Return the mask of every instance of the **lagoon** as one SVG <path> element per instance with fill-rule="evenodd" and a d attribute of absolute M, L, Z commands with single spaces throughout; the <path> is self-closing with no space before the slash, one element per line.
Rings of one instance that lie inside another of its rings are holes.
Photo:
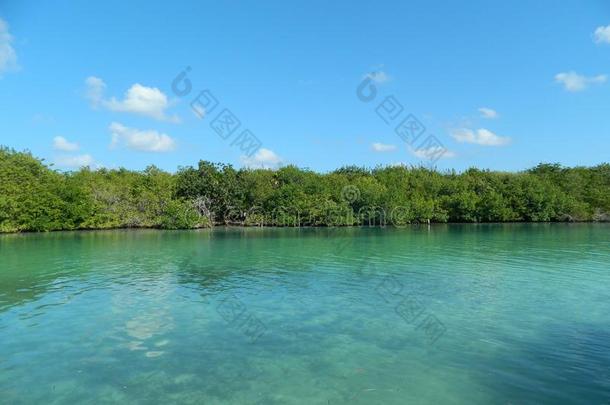
<path fill-rule="evenodd" d="M 221 228 L 195 231 L 128 230 L 1 235 L 0 244 L 0 402 L 12 404 L 135 403 L 276 404 L 597 404 L 610 402 L 610 224 L 455 224 L 393 228 Z"/>

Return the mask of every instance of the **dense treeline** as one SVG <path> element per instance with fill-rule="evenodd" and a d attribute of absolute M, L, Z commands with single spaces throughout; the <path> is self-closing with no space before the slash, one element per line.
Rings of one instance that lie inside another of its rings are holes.
<path fill-rule="evenodd" d="M 607 221 L 610 217 L 610 164 L 587 167 L 566 168 L 556 164 L 541 164 L 529 171 L 509 173 L 470 169 L 462 173 L 436 171 L 419 167 L 379 167 L 371 170 L 357 167 L 346 167 L 324 174 L 289 166 L 277 170 L 249 169 L 236 170 L 232 166 L 201 161 L 197 167 L 180 168 L 175 175 L 151 166 L 140 172 L 126 170 L 88 169 L 65 173 L 55 171 L 30 154 L 0 147 L 0 232 L 37 231 L 142 227 L 171 229 L 204 227 L 216 224 L 315 226 L 386 224 L 402 225 L 420 221 L 445 222 L 566 221 Z"/>

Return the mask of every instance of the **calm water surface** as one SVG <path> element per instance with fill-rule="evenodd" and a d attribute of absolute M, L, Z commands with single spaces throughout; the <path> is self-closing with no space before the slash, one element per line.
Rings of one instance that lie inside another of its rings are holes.
<path fill-rule="evenodd" d="M 388 229 L 221 229 L 198 231 L 116 231 L 0 236 L 0 404 L 137 403 L 274 404 L 610 404 L 610 226 L 598 224 L 541 224 L 537 225 L 458 225 Z"/>

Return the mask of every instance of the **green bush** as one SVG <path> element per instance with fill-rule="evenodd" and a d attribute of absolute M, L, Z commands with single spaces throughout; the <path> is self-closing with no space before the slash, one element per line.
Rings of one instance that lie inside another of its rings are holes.
<path fill-rule="evenodd" d="M 610 164 L 587 167 L 567 168 L 557 164 L 541 164 L 525 172 L 509 173 L 472 169 L 459 173 L 452 171 L 440 172 L 420 167 L 393 166 L 371 169 L 349 166 L 324 174 L 289 166 L 277 170 L 247 169 L 235 170 L 232 166 L 201 161 L 197 167 L 180 168 L 177 173 L 172 174 L 151 166 L 142 171 L 90 169 L 64 173 L 56 171 L 29 153 L 0 147 L 0 232 L 41 231 L 138 227 L 170 229 L 187 229 L 223 224 L 294 226 L 338 226 L 394 224 L 400 226 L 416 222 L 592 221 L 608 221 L 610 217 Z"/>

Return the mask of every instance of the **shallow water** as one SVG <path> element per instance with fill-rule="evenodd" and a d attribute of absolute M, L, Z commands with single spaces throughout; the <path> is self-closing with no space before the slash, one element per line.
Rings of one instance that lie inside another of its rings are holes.
<path fill-rule="evenodd" d="M 601 224 L 532 224 L 528 225 L 443 225 L 397 229 L 221 229 L 198 231 L 114 231 L 0 236 L 0 402 L 13 404 L 132 403 L 279 404 L 507 404 L 610 403 L 610 226 Z"/>

